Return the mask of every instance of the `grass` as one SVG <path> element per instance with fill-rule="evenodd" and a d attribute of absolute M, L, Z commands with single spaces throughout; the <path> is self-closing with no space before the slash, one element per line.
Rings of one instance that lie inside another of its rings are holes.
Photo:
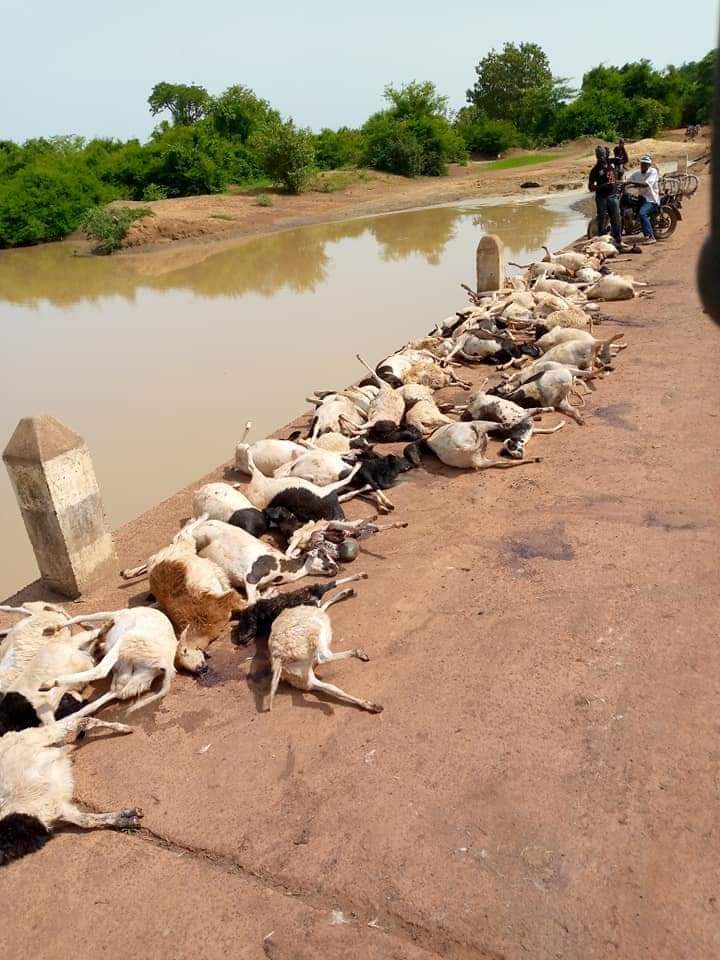
<path fill-rule="evenodd" d="M 209 218 L 213 219 L 217 219 L 231 221 L 237 219 L 234 216 L 222 213 L 209 214 Z"/>
<path fill-rule="evenodd" d="M 320 172 L 311 182 L 308 189 L 313 192 L 332 193 L 347 189 L 357 183 L 369 181 L 370 177 L 369 172 L 359 169 L 350 168 L 337 170 Z"/>
<path fill-rule="evenodd" d="M 258 190 L 264 190 L 273 187 L 273 181 L 267 177 L 259 177 L 245 181 L 240 184 L 232 184 L 228 186 L 225 192 L 232 195 L 236 195 L 252 193 Z"/>
<path fill-rule="evenodd" d="M 533 153 L 509 157 L 489 163 L 483 166 L 483 170 L 500 170 L 509 169 L 537 164 L 546 163 L 556 159 L 558 155 L 554 154 Z"/>
<path fill-rule="evenodd" d="M 273 201 L 272 197 L 264 193 L 259 193 L 256 198 L 256 205 L 263 207 L 269 207 L 273 205 Z"/>

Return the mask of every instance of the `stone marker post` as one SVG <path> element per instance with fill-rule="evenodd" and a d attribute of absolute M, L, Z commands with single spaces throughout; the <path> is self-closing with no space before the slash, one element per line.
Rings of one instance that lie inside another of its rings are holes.
<path fill-rule="evenodd" d="M 42 579 L 52 589 L 71 598 L 76 597 L 115 560 L 114 544 L 106 525 L 100 494 L 88 448 L 82 438 L 51 416 L 37 416 L 21 419 L 4 451 L 3 456 L 36 558 Z"/>
<path fill-rule="evenodd" d="M 505 281 L 504 246 L 502 241 L 497 235 L 485 235 L 479 242 L 476 254 L 476 292 L 492 292 L 502 289 Z"/>

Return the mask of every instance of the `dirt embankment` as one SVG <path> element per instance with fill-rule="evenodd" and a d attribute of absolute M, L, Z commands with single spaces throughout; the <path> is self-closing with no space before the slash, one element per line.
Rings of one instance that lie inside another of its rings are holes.
<path fill-rule="evenodd" d="M 261 234 L 311 224 L 472 198 L 529 194 L 521 185 L 528 182 L 538 183 L 538 192 L 581 187 L 593 162 L 593 141 L 583 140 L 547 152 L 555 157 L 550 161 L 504 169 L 494 169 L 490 163 L 472 162 L 466 166 L 452 165 L 446 178 L 418 178 L 413 180 L 372 171 L 360 171 L 349 185 L 333 192 L 312 190 L 299 196 L 290 196 L 277 191 L 264 191 L 271 199 L 271 206 L 259 206 L 256 192 L 200 196 L 136 204 L 151 208 L 154 215 L 137 221 L 130 229 L 124 245 L 128 252 L 150 245 L 164 245 L 180 241 L 213 241 Z M 695 158 L 708 148 L 704 141 L 691 145 L 669 140 L 644 140 L 627 146 L 632 160 L 636 161 L 644 152 L 650 152 L 658 163 L 676 160 L 688 153 Z M 523 151 L 513 151 L 513 159 L 522 157 Z"/>

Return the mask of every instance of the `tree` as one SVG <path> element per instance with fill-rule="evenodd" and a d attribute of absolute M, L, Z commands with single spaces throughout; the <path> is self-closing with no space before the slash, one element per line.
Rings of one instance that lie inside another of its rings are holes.
<path fill-rule="evenodd" d="M 245 143 L 255 130 L 265 123 L 280 123 L 280 114 L 272 108 L 268 102 L 260 98 L 250 89 L 241 85 L 232 85 L 217 97 L 210 98 L 206 111 L 220 137 L 238 138 Z"/>
<path fill-rule="evenodd" d="M 384 98 L 390 105 L 390 110 L 397 119 L 416 118 L 422 116 L 438 116 L 447 118 L 448 110 L 448 98 L 439 94 L 434 83 L 430 81 L 421 82 L 412 81 L 399 87 L 390 84 L 385 87 Z"/>
<path fill-rule="evenodd" d="M 154 86 L 148 101 L 152 116 L 156 115 L 164 110 L 169 110 L 175 125 L 184 126 L 193 124 L 202 118 L 205 114 L 210 101 L 209 94 L 205 88 L 197 85 L 175 84 L 160 82 Z"/>
<path fill-rule="evenodd" d="M 550 129 L 552 117 L 560 104 L 575 94 L 567 84 L 566 78 L 553 77 L 548 58 L 540 46 L 529 41 L 518 44 L 506 43 L 501 52 L 493 50 L 481 60 L 475 69 L 477 78 L 473 88 L 467 91 L 467 100 L 489 119 L 509 121 L 519 130 L 532 138 L 542 138 Z"/>
<path fill-rule="evenodd" d="M 465 161 L 467 154 L 463 140 L 448 120 L 447 98 L 439 94 L 434 83 L 413 81 L 398 87 L 388 84 L 383 94 L 390 107 L 369 118 L 362 130 L 366 139 L 365 162 L 373 168 L 410 177 L 420 175 L 433 176 L 446 175 L 448 162 Z"/>
<path fill-rule="evenodd" d="M 269 124 L 259 131 L 253 142 L 257 150 L 262 167 L 273 180 L 280 184 L 291 193 L 298 194 L 304 190 L 312 174 L 315 155 L 312 132 L 308 129 L 296 128 L 292 120 L 281 123 Z"/>

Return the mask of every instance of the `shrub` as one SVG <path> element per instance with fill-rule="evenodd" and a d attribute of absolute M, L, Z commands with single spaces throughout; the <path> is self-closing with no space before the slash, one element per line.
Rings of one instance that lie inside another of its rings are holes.
<path fill-rule="evenodd" d="M 315 138 L 316 164 L 322 170 L 330 170 L 359 165 L 362 161 L 365 144 L 363 134 L 359 131 L 344 127 L 335 131 L 325 128 Z"/>
<path fill-rule="evenodd" d="M 152 214 L 148 208 L 135 208 L 98 206 L 85 212 L 80 223 L 81 228 L 89 237 L 100 242 L 94 253 L 109 254 L 120 247 L 131 224 L 136 220 Z"/>
<path fill-rule="evenodd" d="M 519 145 L 519 135 L 514 125 L 510 121 L 496 120 L 490 120 L 474 107 L 466 107 L 459 110 L 455 123 L 455 130 L 462 139 L 467 150 L 480 155 L 496 157 L 511 147 Z"/>
<path fill-rule="evenodd" d="M 22 168 L 13 177 L 5 178 L 0 184 L 0 247 L 26 245 L 61 239 L 77 227 L 84 212 L 95 205 L 113 198 L 113 190 L 103 183 L 81 162 L 74 162 L 61 157 L 43 157 Z"/>
<path fill-rule="evenodd" d="M 306 129 L 296 128 L 291 119 L 284 123 L 268 125 L 253 139 L 263 170 L 277 183 L 293 194 L 301 193 L 305 188 L 312 175 L 315 156 L 312 133 Z"/>
<path fill-rule="evenodd" d="M 176 127 L 148 146 L 149 164 L 146 174 L 149 180 L 165 187 L 169 196 L 186 196 L 223 192 L 230 178 L 231 155 L 225 143 L 198 125 L 194 127 Z"/>
<path fill-rule="evenodd" d="M 150 183 L 142 189 L 142 200 L 147 201 L 153 201 L 167 199 L 168 193 L 166 188 L 155 183 Z"/>
<path fill-rule="evenodd" d="M 364 128 L 366 141 L 364 161 L 366 165 L 376 169 L 408 177 L 415 177 L 422 173 L 422 155 L 420 145 L 405 121 L 397 120 L 387 113 L 380 113 L 369 119 Z"/>
<path fill-rule="evenodd" d="M 273 200 L 271 196 L 267 194 L 258 194 L 256 198 L 256 205 L 263 207 L 269 207 L 273 205 Z"/>

